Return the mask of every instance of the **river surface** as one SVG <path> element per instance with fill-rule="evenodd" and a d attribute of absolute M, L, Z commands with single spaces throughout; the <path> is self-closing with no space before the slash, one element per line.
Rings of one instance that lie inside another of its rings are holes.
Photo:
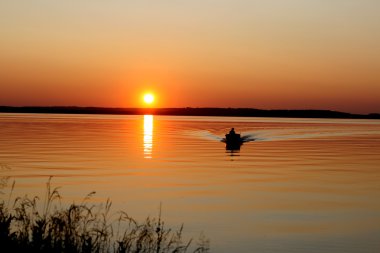
<path fill-rule="evenodd" d="M 0 178 L 8 178 L 8 186 L 2 188 L 0 198 L 8 198 L 10 184 L 15 180 L 14 196 L 22 195 L 45 197 L 47 179 L 52 176 L 52 186 L 58 186 L 63 203 L 80 202 L 89 192 L 97 191 L 90 201 L 103 203 L 110 197 L 115 211 L 124 210 L 131 216 L 142 221 L 148 216 L 155 217 L 162 204 L 162 217 L 168 227 L 178 228 L 183 222 L 186 236 L 196 238 L 202 231 L 210 240 L 211 252 L 256 252 L 260 253 L 285 252 L 330 252 L 335 253 L 380 252 L 380 120 L 306 119 L 217 117 L 143 116 L 24 114 L 0 114 Z M 244 143 L 239 151 L 228 151 L 221 140 L 231 127 L 251 141 Z"/>

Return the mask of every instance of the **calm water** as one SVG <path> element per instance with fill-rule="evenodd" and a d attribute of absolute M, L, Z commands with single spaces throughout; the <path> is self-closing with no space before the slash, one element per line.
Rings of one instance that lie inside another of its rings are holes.
<path fill-rule="evenodd" d="M 91 201 L 104 202 L 108 197 L 112 200 L 114 211 L 125 210 L 133 217 L 142 220 L 147 216 L 156 216 L 161 202 L 166 224 L 175 228 L 184 222 L 187 235 L 196 238 L 202 230 L 210 240 L 212 252 L 380 252 L 380 121 L 368 120 L 288 119 L 262 118 L 194 117 L 136 116 L 0 114 L 0 177 L 11 176 L 16 182 L 16 195 L 44 196 L 46 183 L 49 176 L 53 176 L 53 186 L 59 186 L 63 201 L 68 203 L 81 201 L 85 195 L 92 191 L 98 192 Z M 226 152 L 224 144 L 220 140 L 231 127 L 244 135 L 250 135 L 257 140 L 243 144 L 239 152 Z"/>

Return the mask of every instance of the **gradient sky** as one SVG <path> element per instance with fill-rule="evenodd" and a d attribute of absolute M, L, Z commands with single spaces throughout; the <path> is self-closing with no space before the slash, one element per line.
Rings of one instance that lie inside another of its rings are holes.
<path fill-rule="evenodd" d="M 229 0 L 150 0 L 49 0 L 23 1 L 0 1 L 0 105 L 63 105 L 125 107 L 142 107 L 141 94 L 150 90 L 156 94 L 158 107 L 249 107 L 267 109 L 328 109 L 358 113 L 380 112 L 380 0 Z"/>

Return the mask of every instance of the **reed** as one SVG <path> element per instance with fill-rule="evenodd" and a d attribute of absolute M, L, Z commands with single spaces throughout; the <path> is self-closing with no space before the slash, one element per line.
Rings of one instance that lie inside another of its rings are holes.
<path fill-rule="evenodd" d="M 1 252 L 18 252 L 81 253 L 93 252 L 100 253 L 114 252 L 118 253 L 135 252 L 154 253 L 209 252 L 209 240 L 202 234 L 195 244 L 192 239 L 183 240 L 183 225 L 177 230 L 166 228 L 161 218 L 161 207 L 157 218 L 147 218 L 142 222 L 137 221 L 124 212 L 111 213 L 112 202 L 108 200 L 102 204 L 90 204 L 89 201 L 95 193 L 93 192 L 87 195 L 80 204 L 72 204 L 65 208 L 61 207 L 60 201 L 61 197 L 57 188 L 51 188 L 51 177 L 47 183 L 46 196 L 41 207 L 39 197 L 30 198 L 26 196 L 12 199 L 12 194 L 16 183 L 13 182 L 8 198 L 0 200 L 0 238 Z"/>

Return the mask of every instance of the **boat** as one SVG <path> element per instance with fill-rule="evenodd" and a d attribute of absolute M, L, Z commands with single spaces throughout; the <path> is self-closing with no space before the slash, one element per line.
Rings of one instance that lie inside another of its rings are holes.
<path fill-rule="evenodd" d="M 244 142 L 240 134 L 233 133 L 229 133 L 225 135 L 224 143 L 225 141 L 226 145 L 226 149 L 229 150 L 240 150 L 240 147 L 243 143 Z"/>

